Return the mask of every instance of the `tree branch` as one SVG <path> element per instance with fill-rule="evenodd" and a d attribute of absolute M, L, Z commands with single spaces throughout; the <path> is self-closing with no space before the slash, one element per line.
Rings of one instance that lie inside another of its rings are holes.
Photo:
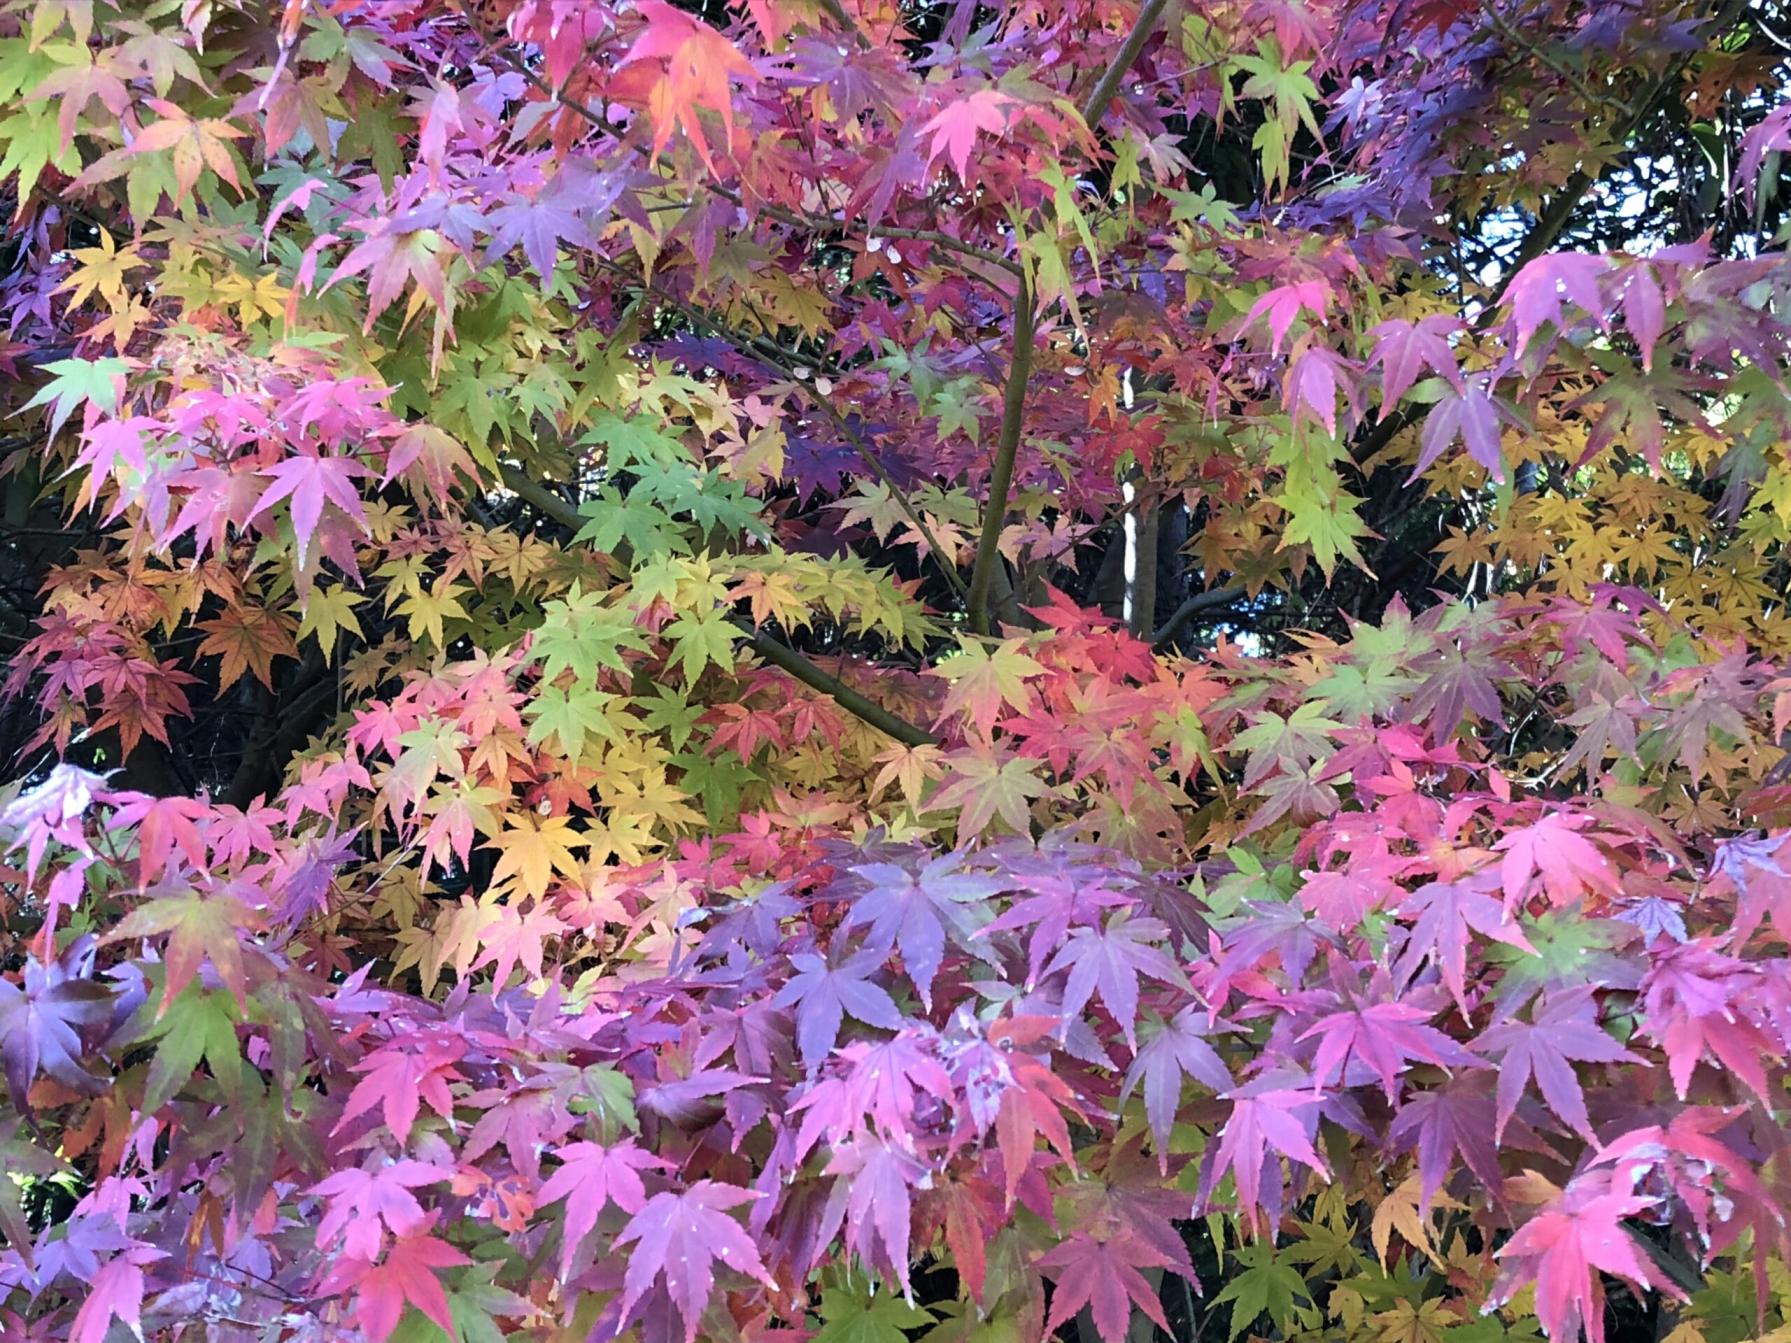
<path fill-rule="evenodd" d="M 799 681 L 832 698 L 850 713 L 895 739 L 909 745 L 931 744 L 938 740 L 932 734 L 892 713 L 851 688 L 796 651 L 760 631 L 752 630 L 736 620 L 749 637 L 750 645 L 764 660 L 777 666 Z"/>
<path fill-rule="evenodd" d="M 978 633 L 989 632 L 988 606 L 995 566 L 1000 563 L 999 541 L 1005 520 L 1017 450 L 1023 427 L 1026 391 L 1031 372 L 1036 316 L 1031 285 L 1022 279 L 1016 294 L 1014 312 L 1014 344 L 1004 396 L 1003 414 L 990 481 L 990 488 L 975 556 L 968 596 L 968 611 L 971 628 Z"/>
<path fill-rule="evenodd" d="M 760 657 L 785 671 L 795 679 L 833 699 L 853 715 L 899 741 L 913 746 L 937 741 L 931 733 L 903 719 L 864 696 L 793 649 L 738 618 L 731 620 Z M 506 464 L 500 466 L 500 477 L 505 487 L 549 518 L 576 531 L 587 521 L 577 508 L 520 469 Z"/>
<path fill-rule="evenodd" d="M 1246 596 L 1246 590 L 1241 584 L 1194 594 L 1186 599 L 1152 636 L 1152 646 L 1159 649 L 1165 646 L 1185 623 L 1194 616 L 1204 611 L 1228 605 Z"/>
<path fill-rule="evenodd" d="M 1154 30 L 1166 6 L 1166 0 L 1145 0 L 1133 27 L 1103 73 L 1082 109 L 1083 120 L 1092 130 L 1104 115 L 1121 82 L 1135 61 Z"/>

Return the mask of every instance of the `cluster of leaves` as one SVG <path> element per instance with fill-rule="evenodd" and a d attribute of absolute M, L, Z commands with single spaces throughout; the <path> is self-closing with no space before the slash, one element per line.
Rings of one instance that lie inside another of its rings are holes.
<path fill-rule="evenodd" d="M 1751 1262 L 1763 1311 L 1786 1210 L 1771 1170 L 1790 1139 L 1775 1116 L 1791 1044 L 1791 832 L 1721 839 L 1697 810 L 1645 805 L 1693 777 L 1720 794 L 1773 746 L 1772 710 L 1789 687 L 1743 655 L 1699 664 L 1684 637 L 1657 644 L 1618 591 L 1594 605 L 1452 607 L 1304 658 L 1273 688 L 1250 665 L 1173 673 L 1121 630 L 1053 629 L 1013 640 L 936 695 L 941 732 L 984 759 L 997 732 L 1023 786 L 965 797 L 950 853 L 784 805 L 655 859 L 652 837 L 702 822 L 658 766 L 628 767 L 612 747 L 588 780 L 558 727 L 531 735 L 521 706 L 558 654 L 453 663 L 357 715 L 340 754 L 313 757 L 280 805 L 249 809 L 130 793 L 66 764 L 0 814 L 42 918 L 4 1019 L 17 1168 L 91 1175 L 66 1217 L 35 1231 L 14 1190 L 5 1208 L 5 1279 L 46 1325 L 99 1339 L 110 1321 L 172 1330 L 191 1317 L 285 1333 L 354 1326 L 373 1339 L 570 1327 L 651 1338 L 761 1337 L 820 1316 L 820 1330 L 1040 1336 L 1087 1309 L 1099 1337 L 1119 1343 L 1134 1310 L 1164 1326 L 1162 1273 L 1199 1285 L 1183 1223 L 1204 1214 L 1236 1263 L 1222 1290 L 1235 1337 L 1265 1313 L 1278 1328 L 1373 1338 L 1504 1336 L 1528 1310 L 1556 1337 L 1604 1331 L 1604 1274 L 1671 1295 L 1713 1262 Z M 1097 790 L 1128 811 L 1210 768 L 1250 798 L 1231 846 L 1180 876 L 1071 835 Z M 1562 802 L 1524 785 L 1479 745 L 1540 688 L 1544 705 L 1604 707 L 1554 771 L 1567 774 L 1618 755 L 1602 796 Z M 1059 699 L 1175 705 L 1124 735 L 1159 744 L 1127 804 L 1096 773 L 1106 751 L 1028 730 Z M 476 835 L 498 856 L 479 894 L 446 900 L 426 877 L 469 861 Z M 381 985 L 363 956 L 378 923 L 400 928 L 381 973 L 455 982 L 444 996 Z M 334 827 L 347 814 L 398 846 L 367 863 Z M 968 843 L 1004 817 L 1037 822 L 1062 809 L 1044 835 Z M 916 1297 L 917 1277 L 952 1269 L 956 1291 Z M 907 829 L 941 792 L 886 813 Z M 1532 1287 L 1523 1312 L 1472 1323 Z M 55 1117 L 59 1151 L 33 1139 Z"/>
<path fill-rule="evenodd" d="M 1762 102 L 1776 38 L 1738 7 L 1380 0 L 910 6 L 877 0 L 750 0 L 741 10 L 559 0 L 346 0 L 326 6 L 36 0 L 0 11 L 0 172 L 16 215 L 0 292 L 24 438 L 7 443 L 0 578 L 36 591 L 0 608 L 22 756 L 0 804 L 5 967 L 0 977 L 0 1327 L 19 1338 L 540 1339 L 1026 1343 L 1062 1332 L 1119 1343 L 1147 1328 L 1382 1343 L 1604 1338 L 1608 1317 L 1723 1343 L 1790 1321 L 1784 1091 L 1791 1048 L 1791 795 L 1786 789 L 1791 265 L 1764 232 L 1669 240 L 1610 255 L 1552 250 L 1612 163 L 1664 106 L 1718 119 L 1733 201 L 1772 200 L 1791 121 Z M 1392 556 L 1370 522 L 1405 508 L 1455 595 L 1385 587 L 1368 622 L 1338 596 Z M 1196 520 L 1166 592 L 1156 582 L 1174 519 Z M 1227 612 L 1210 647 L 1181 652 L 1180 622 Z M 1248 620 L 1272 609 L 1305 627 L 1274 646 Z"/>

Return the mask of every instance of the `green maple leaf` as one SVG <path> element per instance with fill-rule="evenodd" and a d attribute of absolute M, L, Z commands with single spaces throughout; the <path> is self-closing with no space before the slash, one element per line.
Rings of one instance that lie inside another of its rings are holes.
<path fill-rule="evenodd" d="M 1635 925 L 1612 920 L 1584 918 L 1571 911 L 1545 913 L 1524 924 L 1524 932 L 1535 953 L 1531 954 L 1499 942 L 1486 948 L 1487 961 L 1505 968 L 1496 994 L 1499 1011 L 1508 1015 L 1541 992 L 1587 985 L 1635 984 L 1632 966 L 1615 951 L 1639 935 Z"/>
<path fill-rule="evenodd" d="M 587 446 L 602 446 L 608 449 L 604 463 L 608 470 L 629 469 L 642 465 L 671 462 L 683 455 L 683 447 L 677 440 L 660 432 L 651 418 L 643 417 L 630 419 L 606 412 L 598 415 L 580 441 Z"/>
<path fill-rule="evenodd" d="M 53 376 L 26 404 L 24 409 L 45 405 L 52 406 L 50 436 L 52 440 L 78 407 L 91 402 L 109 415 L 118 409 L 120 390 L 130 366 L 123 358 L 103 357 L 98 359 L 69 358 L 48 362 L 42 368 Z"/>
<path fill-rule="evenodd" d="M 1335 667 L 1329 675 L 1314 685 L 1311 693 L 1328 701 L 1333 711 L 1346 721 L 1353 721 L 1387 712 L 1399 699 L 1403 692 L 1418 684 L 1414 679 L 1395 670 L 1370 663 L 1365 667 L 1346 663 Z"/>
<path fill-rule="evenodd" d="M 568 688 L 550 684 L 539 689 L 526 711 L 532 720 L 527 736 L 530 744 L 539 744 L 551 737 L 557 739 L 560 751 L 570 760 L 580 759 L 587 736 L 613 740 L 616 731 L 606 713 L 606 706 L 615 700 L 616 696 L 593 689 L 588 682 L 581 681 Z"/>
<path fill-rule="evenodd" d="M 143 1042 L 159 1041 L 147 1075 L 141 1111 L 149 1115 L 168 1102 L 193 1075 L 202 1058 L 227 1095 L 234 1095 L 241 1080 L 242 1056 L 236 1030 L 239 1014 L 229 994 L 210 993 L 193 984 L 182 993 L 143 1037 Z"/>
<path fill-rule="evenodd" d="M 1369 535 L 1369 529 L 1356 514 L 1362 501 L 1341 491 L 1326 494 L 1307 481 L 1296 482 L 1290 474 L 1285 491 L 1277 500 L 1289 513 L 1282 535 L 1283 546 L 1307 545 L 1328 579 L 1339 559 L 1346 558 L 1359 567 L 1367 568 L 1356 544 L 1356 539 Z"/>
<path fill-rule="evenodd" d="M 702 801 L 706 816 L 711 825 L 719 829 L 732 828 L 738 819 L 744 787 L 761 781 L 759 774 L 743 761 L 735 751 L 728 749 L 709 756 L 693 750 L 674 756 L 672 762 L 685 771 L 679 785 L 681 790 Z"/>
<path fill-rule="evenodd" d="M 741 633 L 721 611 L 713 610 L 702 614 L 689 613 L 681 616 L 666 629 L 665 633 L 675 646 L 674 662 L 679 665 L 688 684 L 693 684 L 711 663 L 724 671 L 732 670 L 734 663 L 734 641 Z"/>
<path fill-rule="evenodd" d="M 1214 1299 L 1214 1303 L 1232 1302 L 1229 1338 L 1235 1339 L 1261 1316 L 1267 1314 L 1278 1330 L 1286 1333 L 1294 1317 L 1297 1299 L 1311 1305 L 1311 1299 L 1304 1280 L 1298 1271 L 1277 1260 L 1274 1246 L 1265 1240 L 1236 1249 L 1233 1258 L 1243 1271 L 1232 1270 L 1228 1284 Z"/>
<path fill-rule="evenodd" d="M 685 694 L 665 684 L 655 684 L 652 699 L 637 699 L 634 706 L 641 710 L 643 724 L 651 730 L 667 732 L 673 751 L 681 751 L 688 742 L 697 724 L 705 712 L 705 705 L 691 703 Z"/>
<path fill-rule="evenodd" d="M 868 1297 L 846 1290 L 828 1289 L 823 1291 L 821 1306 L 822 1327 L 813 1335 L 812 1343 L 908 1343 L 904 1330 L 932 1323 L 935 1317 L 927 1310 L 909 1304 L 894 1292 L 884 1292 Z"/>
<path fill-rule="evenodd" d="M 542 665 L 544 677 L 550 681 L 569 670 L 580 684 L 595 682 L 600 666 L 626 672 L 625 651 L 646 649 L 646 640 L 628 612 L 609 606 L 600 592 L 585 593 L 575 586 L 566 598 L 548 604 L 542 624 L 535 632 L 531 653 Z"/>
<path fill-rule="evenodd" d="M 636 556 L 650 556 L 687 548 L 682 528 L 644 491 L 631 491 L 625 498 L 612 486 L 605 485 L 596 496 L 580 504 L 579 511 L 589 520 L 576 535 L 575 540 L 588 543 L 604 553 L 614 554 L 625 540 Z"/>

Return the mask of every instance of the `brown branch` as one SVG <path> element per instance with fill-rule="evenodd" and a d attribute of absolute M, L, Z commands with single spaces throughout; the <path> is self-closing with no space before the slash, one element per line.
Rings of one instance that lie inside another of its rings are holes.
<path fill-rule="evenodd" d="M 1232 604 L 1246 595 L 1246 589 L 1239 585 L 1199 593 L 1188 597 L 1152 636 L 1152 646 L 1157 649 L 1165 646 L 1185 623 L 1194 616 L 1204 611 Z"/>
<path fill-rule="evenodd" d="M 872 701 L 791 648 L 738 618 L 731 620 L 759 656 L 806 685 L 833 699 L 850 713 L 897 740 L 913 746 L 937 741 L 931 733 L 909 722 Z M 504 486 L 549 518 L 576 531 L 587 521 L 575 506 L 517 467 L 500 465 L 500 477 Z"/>
<path fill-rule="evenodd" d="M 1000 565 L 999 541 L 1006 519 L 1007 504 L 1024 417 L 1026 391 L 1031 372 L 1036 319 L 1031 285 L 1022 279 L 1015 296 L 1013 349 L 1004 396 L 1003 413 L 991 476 L 989 492 L 975 556 L 967 601 L 970 624 L 975 633 L 987 633 L 989 628 L 988 607 L 995 566 Z"/>
<path fill-rule="evenodd" d="M 1152 34 L 1166 6 L 1166 0 L 1145 0 L 1131 30 L 1103 73 L 1082 109 L 1083 120 L 1092 130 L 1103 117 L 1121 82 L 1136 60 L 1146 42 Z"/>

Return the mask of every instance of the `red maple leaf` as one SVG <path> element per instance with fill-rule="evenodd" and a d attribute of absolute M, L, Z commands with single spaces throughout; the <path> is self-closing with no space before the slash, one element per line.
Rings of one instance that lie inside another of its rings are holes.
<path fill-rule="evenodd" d="M 1141 1269 L 1173 1267 L 1166 1255 L 1128 1231 L 1121 1231 L 1106 1241 L 1098 1241 L 1083 1231 L 1075 1233 L 1035 1261 L 1055 1281 L 1051 1310 L 1044 1329 L 1047 1335 L 1088 1305 L 1102 1343 L 1124 1343 L 1134 1303 L 1167 1334 L 1171 1332 L 1156 1291 L 1143 1276 Z"/>
<path fill-rule="evenodd" d="M 364 1258 L 344 1257 L 335 1263 L 320 1289 L 325 1296 L 354 1291 L 354 1320 L 372 1343 L 383 1343 L 396 1328 L 408 1304 L 453 1337 L 457 1331 L 437 1269 L 465 1266 L 472 1261 L 457 1249 L 423 1232 L 396 1241 L 378 1265 Z"/>

